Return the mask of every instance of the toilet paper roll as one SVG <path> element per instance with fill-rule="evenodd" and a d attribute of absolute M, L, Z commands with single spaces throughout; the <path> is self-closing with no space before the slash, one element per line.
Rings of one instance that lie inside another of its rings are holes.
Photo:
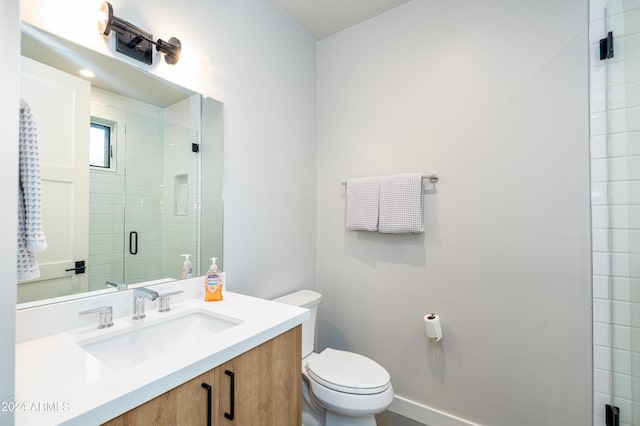
<path fill-rule="evenodd" d="M 432 313 L 424 316 L 424 322 L 425 332 L 428 337 L 434 339 L 438 342 L 442 339 L 443 335 L 439 315 Z"/>

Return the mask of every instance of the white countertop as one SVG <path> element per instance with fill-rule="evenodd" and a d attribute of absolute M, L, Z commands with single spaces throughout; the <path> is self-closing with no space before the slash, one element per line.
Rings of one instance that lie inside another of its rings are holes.
<path fill-rule="evenodd" d="M 136 321 L 130 319 L 130 310 L 114 308 L 114 327 L 97 330 L 98 316 L 91 316 L 91 324 L 20 342 L 16 346 L 16 425 L 90 425 L 105 422 L 217 366 L 300 324 L 309 317 L 309 312 L 305 309 L 229 292 L 224 292 L 224 300 L 219 302 L 205 302 L 192 296 L 198 292 L 185 291 L 185 296 L 172 298 L 171 313 L 157 313 L 157 302 L 147 302 L 147 318 Z M 78 342 L 101 334 L 132 329 L 144 322 L 149 323 L 193 309 L 201 309 L 240 320 L 240 324 L 192 343 L 181 345 L 167 353 L 131 367 L 114 367 L 104 364 L 79 346 Z M 87 298 L 81 303 L 82 309 L 109 304 L 109 300 Z M 26 321 L 33 327 L 35 318 L 39 321 L 47 320 L 47 315 L 40 312 L 35 314 Z M 162 291 L 170 291 L 180 285 L 186 289 L 184 282 L 177 281 L 173 284 L 162 285 Z M 194 279 L 187 285 L 200 288 L 200 280 Z M 77 317 L 78 303 L 69 307 Z M 123 297 L 118 292 L 109 297 Z"/>

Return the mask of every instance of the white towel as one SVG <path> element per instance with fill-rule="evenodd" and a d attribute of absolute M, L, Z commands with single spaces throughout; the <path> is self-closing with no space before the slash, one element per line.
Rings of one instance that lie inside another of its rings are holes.
<path fill-rule="evenodd" d="M 361 178 L 347 180 L 346 213 L 346 228 L 350 230 L 357 230 L 376 231 L 378 227 L 379 193 L 379 178 L 375 177 Z"/>
<path fill-rule="evenodd" d="M 46 249 L 47 245 L 46 239 L 42 229 L 41 210 L 42 195 L 37 137 L 35 123 L 30 109 L 27 103 L 21 100 L 19 138 L 19 172 L 18 205 L 18 228 L 17 241 L 18 245 L 17 260 L 17 279 L 22 280 L 35 279 L 41 275 L 33 253 Z"/>
<path fill-rule="evenodd" d="M 424 232 L 423 214 L 423 197 L 422 174 L 400 174 L 380 178 L 379 232 L 384 233 L 420 233 Z"/>

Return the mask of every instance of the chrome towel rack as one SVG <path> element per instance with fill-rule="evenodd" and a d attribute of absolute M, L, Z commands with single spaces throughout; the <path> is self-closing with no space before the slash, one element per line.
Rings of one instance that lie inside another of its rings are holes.
<path fill-rule="evenodd" d="M 439 175 L 434 173 L 432 174 L 425 174 L 421 177 L 424 179 L 429 179 L 430 183 L 434 184 L 438 182 L 439 180 Z M 347 185 L 347 181 L 342 181 L 341 184 L 346 186 Z"/>

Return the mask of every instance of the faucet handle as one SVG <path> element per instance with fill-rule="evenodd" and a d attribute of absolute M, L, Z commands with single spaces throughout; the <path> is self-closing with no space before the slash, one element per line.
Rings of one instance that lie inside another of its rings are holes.
<path fill-rule="evenodd" d="M 182 290 L 178 290 L 176 291 L 168 292 L 160 295 L 159 307 L 158 312 L 166 312 L 170 311 L 169 297 L 173 295 L 179 294 L 184 292 Z"/>
<path fill-rule="evenodd" d="M 112 306 L 105 306 L 83 311 L 79 312 L 79 315 L 85 315 L 95 313 L 99 313 L 100 315 L 99 320 L 98 329 L 101 329 L 113 326 L 114 324 L 112 320 L 113 316 L 113 310 Z"/>
<path fill-rule="evenodd" d="M 112 281 L 108 280 L 105 284 L 106 287 L 113 287 L 117 289 L 119 291 L 127 290 L 127 284 L 124 282 L 116 281 Z"/>

